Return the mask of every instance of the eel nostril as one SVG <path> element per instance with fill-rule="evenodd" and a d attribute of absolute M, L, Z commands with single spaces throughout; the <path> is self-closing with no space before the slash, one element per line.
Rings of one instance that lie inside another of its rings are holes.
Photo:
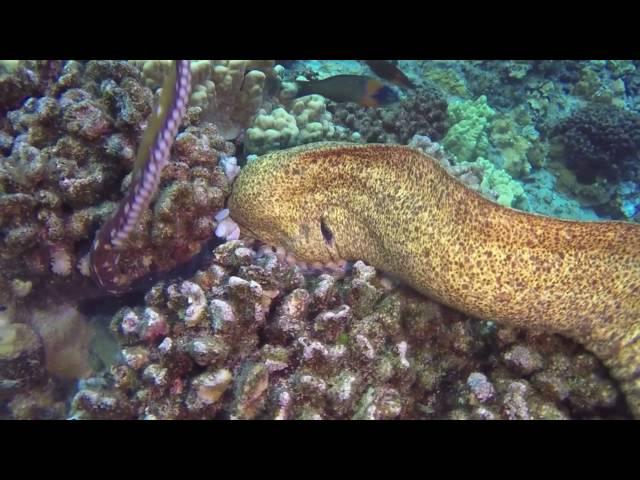
<path fill-rule="evenodd" d="M 324 220 L 321 216 L 320 221 L 320 226 L 321 232 L 325 241 L 327 244 L 331 244 L 333 240 L 333 235 L 331 231 L 326 224 Z"/>

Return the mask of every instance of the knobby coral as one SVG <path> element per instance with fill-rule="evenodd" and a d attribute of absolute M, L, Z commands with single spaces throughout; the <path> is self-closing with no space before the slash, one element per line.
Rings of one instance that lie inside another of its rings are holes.
<path fill-rule="evenodd" d="M 258 253 L 241 241 L 230 241 L 215 249 L 212 262 L 187 280 L 158 283 L 146 294 L 144 307 L 123 308 L 112 319 L 111 328 L 121 344 L 123 360 L 108 372 L 82 384 L 72 403 L 72 418 L 211 419 L 320 419 L 491 418 L 535 419 L 592 418 L 602 412 L 611 416 L 625 414 L 618 409 L 619 394 L 596 359 L 571 342 L 552 335 L 533 335 L 483 322 L 474 321 L 413 293 L 389 290 L 373 268 L 358 261 L 348 275 L 328 274 L 305 278 L 297 267 L 287 265 L 271 252 Z M 193 316 L 194 304 L 200 313 Z"/>
<path fill-rule="evenodd" d="M 598 176 L 614 182 L 624 179 L 629 162 L 637 157 L 640 150 L 640 115 L 615 106 L 594 104 L 581 109 L 565 120 L 558 123 L 552 132 L 557 138 L 563 150 L 558 155 L 576 175 L 578 180 L 583 183 L 594 183 Z"/>
<path fill-rule="evenodd" d="M 364 143 L 398 143 L 405 144 L 415 135 L 425 135 L 437 142 L 448 132 L 449 122 L 447 115 L 447 102 L 441 90 L 437 87 L 427 83 L 424 87 L 420 88 L 397 104 L 384 108 L 372 108 L 362 107 L 355 104 L 341 104 L 331 103 L 329 109 L 333 114 L 334 122 L 359 134 Z"/>
<path fill-rule="evenodd" d="M 6 304 L 10 297 L 24 296 L 27 285 L 32 285 L 31 292 L 37 292 L 41 287 L 63 285 L 65 295 L 82 294 L 75 287 L 87 284 L 88 265 L 86 254 L 96 229 L 108 219 L 132 182 L 133 163 L 142 132 L 153 107 L 153 93 L 144 84 L 139 70 L 128 62 L 109 61 L 69 62 L 59 64 L 60 70 L 17 110 L 10 110 L 0 124 L 0 151 L 3 155 L 0 170 L 0 304 Z M 173 149 L 170 165 L 162 171 L 157 199 L 152 210 L 144 209 L 140 224 L 132 231 L 131 242 L 120 254 L 120 260 L 133 279 L 150 272 L 170 269 L 190 258 L 211 235 L 214 227 L 213 216 L 222 206 L 230 182 L 217 161 L 233 155 L 235 147 L 223 139 L 213 125 L 203 122 L 196 128 L 185 121 Z M 19 69 L 12 75 L 21 75 Z"/>

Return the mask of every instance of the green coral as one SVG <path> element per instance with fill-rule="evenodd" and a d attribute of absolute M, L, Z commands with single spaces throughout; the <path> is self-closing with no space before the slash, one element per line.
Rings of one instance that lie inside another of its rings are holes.
<path fill-rule="evenodd" d="M 525 194 L 522 186 L 517 182 L 505 171 L 496 167 L 493 163 L 484 158 L 479 158 L 475 163 L 483 169 L 483 175 L 480 187 L 482 192 L 487 195 L 493 194 L 496 198 L 497 203 L 506 207 L 510 207 L 518 204 L 525 199 Z"/>
<path fill-rule="evenodd" d="M 533 166 L 542 167 L 546 162 L 549 145 L 539 140 L 540 134 L 536 129 L 529 113 L 524 108 L 519 108 L 507 114 L 496 117 L 492 123 L 490 136 L 493 146 L 498 150 L 503 162 L 504 169 L 511 175 L 515 177 L 521 177 L 530 174 Z"/>
<path fill-rule="evenodd" d="M 19 60 L 0 60 L 0 75 L 5 74 L 11 74 L 15 72 L 18 66 L 19 62 Z"/>
<path fill-rule="evenodd" d="M 614 78 L 618 78 L 624 75 L 635 72 L 636 68 L 632 61 L 628 60 L 608 60 L 607 63 L 607 68 L 611 74 Z"/>
<path fill-rule="evenodd" d="M 607 82 L 600 73 L 600 65 L 590 61 L 590 64 L 582 68 L 579 80 L 574 87 L 572 94 L 594 102 L 624 107 L 625 85 L 622 79 L 618 78 L 617 80 Z"/>
<path fill-rule="evenodd" d="M 469 98 L 470 96 L 467 86 L 463 77 L 454 70 L 447 68 L 430 68 L 425 71 L 424 76 L 425 79 L 430 81 L 437 85 L 449 95 L 456 96 L 463 98 Z"/>
<path fill-rule="evenodd" d="M 491 119 L 497 114 L 487 103 L 487 97 L 483 95 L 474 101 L 466 100 L 450 103 L 448 111 L 451 126 L 442 143 L 446 150 L 455 156 L 461 162 L 474 160 L 479 157 L 487 155 L 490 146 L 488 132 Z"/>
<path fill-rule="evenodd" d="M 472 162 L 480 157 L 489 158 L 490 153 L 499 155 L 502 161 L 497 161 L 510 176 L 517 177 L 528 175 L 531 171 L 532 165 L 541 166 L 546 160 L 546 147 L 538 141 L 539 134 L 525 109 L 519 109 L 507 114 L 499 114 L 488 105 L 486 96 L 481 96 L 474 101 L 463 100 L 449 104 L 449 119 L 452 125 L 442 143 L 447 152 L 454 155 L 459 163 Z"/>
<path fill-rule="evenodd" d="M 527 153 L 532 145 L 524 136 L 519 135 L 515 125 L 509 118 L 504 117 L 495 120 L 492 124 L 490 137 L 493 144 L 499 149 L 504 162 L 504 167 L 507 172 L 514 176 L 521 176 L 529 174 L 531 170 L 531 166 L 527 159 Z"/>
<path fill-rule="evenodd" d="M 513 61 L 509 62 L 508 71 L 508 77 L 519 80 L 525 77 L 532 67 L 531 62 L 527 61 Z"/>

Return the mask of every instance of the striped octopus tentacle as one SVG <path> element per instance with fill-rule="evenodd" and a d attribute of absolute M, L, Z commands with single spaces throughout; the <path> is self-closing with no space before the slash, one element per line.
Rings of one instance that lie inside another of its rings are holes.
<path fill-rule="evenodd" d="M 191 79 L 190 61 L 186 60 L 175 61 L 170 74 L 165 81 L 157 113 L 150 121 L 140 146 L 130 189 L 118 207 L 115 214 L 104 224 L 96 236 L 91 252 L 91 270 L 92 276 L 99 286 L 111 293 L 120 293 L 126 289 L 130 283 L 126 274 L 118 269 L 119 252 L 138 223 L 143 213 L 149 205 L 160 184 L 161 172 L 169 161 L 171 148 L 182 120 L 186 112 L 191 92 Z"/>

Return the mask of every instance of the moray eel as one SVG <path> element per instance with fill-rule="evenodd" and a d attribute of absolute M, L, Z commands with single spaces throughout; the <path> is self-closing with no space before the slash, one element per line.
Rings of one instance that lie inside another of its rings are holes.
<path fill-rule="evenodd" d="M 185 115 L 191 91 L 191 73 L 189 61 L 182 60 L 173 62 L 169 75 L 165 78 L 157 111 L 152 115 L 139 147 L 132 175 L 131 185 L 128 192 L 119 205 L 115 213 L 101 228 L 97 234 L 90 253 L 90 266 L 91 276 L 99 286 L 110 293 L 122 293 L 129 287 L 130 279 L 118 266 L 119 253 L 150 203 L 159 186 L 162 169 L 166 166 L 170 157 L 170 151 L 182 119 Z"/>
<path fill-rule="evenodd" d="M 562 220 L 502 207 L 480 196 L 448 173 L 434 158 L 406 146 L 321 143 L 270 153 L 247 165 L 239 174 L 228 202 L 231 217 L 247 235 L 282 248 L 299 261 L 315 264 L 359 259 L 394 275 L 427 296 L 467 314 L 513 326 L 561 334 L 578 341 L 600 358 L 619 382 L 633 415 L 640 418 L 640 225 L 623 222 L 583 222 Z"/>

